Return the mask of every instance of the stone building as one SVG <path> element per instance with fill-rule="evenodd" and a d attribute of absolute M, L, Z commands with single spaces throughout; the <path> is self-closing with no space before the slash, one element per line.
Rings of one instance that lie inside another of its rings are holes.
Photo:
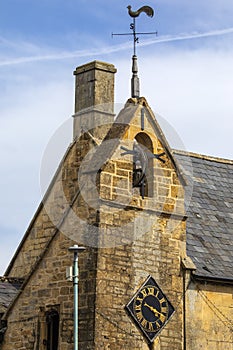
<path fill-rule="evenodd" d="M 85 246 L 86 250 L 79 255 L 79 350 L 105 350 L 147 349 L 160 350 L 196 350 L 201 349 L 232 350 L 233 342 L 233 161 L 178 151 L 171 149 L 146 99 L 138 94 L 138 79 L 132 78 L 132 95 L 118 115 L 114 115 L 114 81 L 115 67 L 111 64 L 95 61 L 77 68 L 74 73 L 76 78 L 74 126 L 74 137 L 61 162 L 45 195 L 4 275 L 0 280 L 0 313 L 1 319 L 0 336 L 0 350 L 73 350 L 73 285 L 66 277 L 66 270 L 72 263 L 72 255 L 67 249 L 74 244 Z"/>

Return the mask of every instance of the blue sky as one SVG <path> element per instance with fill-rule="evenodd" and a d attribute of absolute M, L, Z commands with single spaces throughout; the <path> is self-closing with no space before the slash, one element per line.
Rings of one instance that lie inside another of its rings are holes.
<path fill-rule="evenodd" d="M 145 96 L 154 111 L 163 117 L 177 133 L 182 141 L 183 146 L 167 135 L 172 147 L 183 148 L 190 151 L 232 159 L 233 103 L 232 99 L 233 83 L 233 3 L 228 0 L 207 0 L 203 1 L 165 0 L 152 1 L 98 0 L 91 1 L 79 0 L 8 0 L 0 2 L 0 98 L 1 205 L 0 224 L 1 244 L 0 274 L 2 274 L 19 241 L 24 233 L 41 199 L 41 187 L 40 180 L 41 162 L 48 143 L 61 125 L 72 116 L 74 101 L 74 79 L 72 73 L 76 66 L 97 59 L 115 64 L 118 70 L 116 78 L 116 102 L 124 103 L 130 94 L 132 42 L 129 37 L 111 37 L 112 32 L 119 33 L 129 31 L 130 18 L 127 13 L 127 5 L 131 4 L 134 10 L 146 4 L 154 7 L 155 15 L 152 19 L 142 14 L 137 22 L 138 31 L 158 31 L 158 36 L 141 37 L 138 49 L 139 71 L 141 86 L 141 95 Z"/>

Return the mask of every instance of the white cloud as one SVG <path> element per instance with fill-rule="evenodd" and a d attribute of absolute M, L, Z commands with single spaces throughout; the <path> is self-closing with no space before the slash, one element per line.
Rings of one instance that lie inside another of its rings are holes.
<path fill-rule="evenodd" d="M 41 160 L 46 144 L 56 128 L 66 119 L 72 114 L 73 92 L 69 85 L 66 81 L 58 83 L 57 81 L 37 86 L 30 85 L 22 91 L 11 91 L 12 98 L 16 92 L 18 97 L 16 101 L 12 100 L 12 104 L 2 109 L 1 114 L 0 143 L 1 173 L 1 195 L 0 199 L 2 211 L 1 212 L 1 224 L 6 226 L 10 223 L 11 227 L 17 228 L 18 227 L 22 228 L 30 218 L 25 218 L 24 212 L 29 211 L 31 215 L 36 207 L 30 210 L 30 206 L 34 205 L 39 202 L 40 194 L 39 178 L 40 164 Z M 24 204 L 19 206 L 20 201 L 20 197 Z"/>

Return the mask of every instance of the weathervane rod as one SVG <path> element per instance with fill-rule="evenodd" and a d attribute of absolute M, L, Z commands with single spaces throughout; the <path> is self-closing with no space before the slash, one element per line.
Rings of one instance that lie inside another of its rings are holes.
<path fill-rule="evenodd" d="M 133 31 L 134 41 L 134 49 L 133 51 L 135 56 L 136 54 L 136 43 L 140 42 L 139 41 L 139 39 L 136 35 L 136 21 L 134 16 L 133 20 L 133 24 L 132 22 L 130 27 Z"/>
<path fill-rule="evenodd" d="M 147 6 L 143 6 L 136 11 L 132 11 L 132 7 L 129 5 L 127 6 L 128 10 L 128 14 L 133 18 L 133 23 L 130 24 L 130 29 L 133 30 L 134 44 L 134 55 L 136 55 L 136 44 L 139 43 L 139 39 L 137 36 L 139 33 L 136 32 L 136 19 L 142 12 L 146 13 L 147 16 L 152 17 L 153 17 L 154 13 L 154 11 L 151 7 Z M 141 33 L 141 34 L 145 35 L 147 33 Z M 147 34 L 151 34 L 153 33 L 149 33 Z"/>
<path fill-rule="evenodd" d="M 136 51 L 136 45 L 139 41 L 136 31 L 136 17 L 137 17 L 143 12 L 147 14 L 148 16 L 153 17 L 154 13 L 154 11 L 151 7 L 147 6 L 143 6 L 139 9 L 137 11 L 133 11 L 131 10 L 131 6 L 129 4 L 128 8 L 127 6 L 129 15 L 133 18 L 133 23 L 131 23 L 130 27 L 133 31 L 134 41 L 134 51 L 132 59 L 132 68 L 131 89 L 131 97 L 134 98 L 139 98 L 140 96 L 140 84 L 138 74 L 138 69 Z"/>
<path fill-rule="evenodd" d="M 148 17 L 153 17 L 154 13 L 154 10 L 149 6 L 143 6 L 136 11 L 132 11 L 130 4 L 129 6 L 127 6 L 128 10 L 128 14 L 133 18 L 133 23 L 130 24 L 130 28 L 132 31 L 132 33 L 128 33 L 116 34 L 112 33 L 112 36 L 121 35 L 133 35 L 133 46 L 132 67 L 132 73 L 133 73 L 131 81 L 131 97 L 135 98 L 139 98 L 140 94 L 139 82 L 138 73 L 137 59 L 136 52 L 136 44 L 140 42 L 139 41 L 138 35 L 140 34 L 144 35 L 151 34 L 157 34 L 157 32 L 150 32 L 144 33 L 146 32 L 137 33 L 136 28 L 136 19 L 143 11 Z"/>

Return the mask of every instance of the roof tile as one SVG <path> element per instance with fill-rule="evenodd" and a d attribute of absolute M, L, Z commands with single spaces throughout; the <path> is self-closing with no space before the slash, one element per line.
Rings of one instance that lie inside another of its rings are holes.
<path fill-rule="evenodd" d="M 187 253 L 193 260 L 197 267 L 196 274 L 200 276 L 205 277 L 233 279 L 233 182 L 233 161 L 210 157 L 179 151 L 174 151 L 175 157 L 183 168 L 188 179 L 189 186 L 193 186 L 191 199 L 187 211 L 188 220 L 187 221 Z M 189 187 L 188 191 L 192 190 Z"/>

